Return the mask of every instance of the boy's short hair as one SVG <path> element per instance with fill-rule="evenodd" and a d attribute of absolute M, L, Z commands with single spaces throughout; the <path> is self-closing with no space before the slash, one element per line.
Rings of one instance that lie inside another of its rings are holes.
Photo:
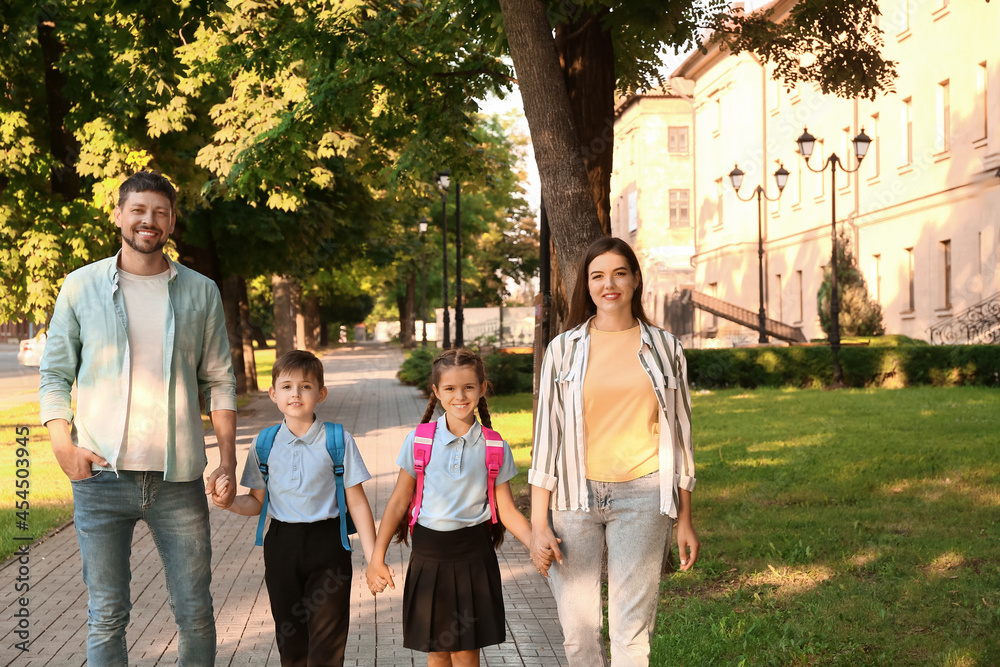
<path fill-rule="evenodd" d="M 303 350 L 294 350 L 284 354 L 277 359 L 271 371 L 273 386 L 282 374 L 297 371 L 302 372 L 304 376 L 315 380 L 319 386 L 324 386 L 324 368 L 322 363 L 313 353 Z"/>
<path fill-rule="evenodd" d="M 119 187 L 118 207 L 122 207 L 129 194 L 141 192 L 157 192 L 167 197 L 171 206 L 171 210 L 175 212 L 177 195 L 176 190 L 167 178 L 154 170 L 143 170 L 130 175 Z"/>

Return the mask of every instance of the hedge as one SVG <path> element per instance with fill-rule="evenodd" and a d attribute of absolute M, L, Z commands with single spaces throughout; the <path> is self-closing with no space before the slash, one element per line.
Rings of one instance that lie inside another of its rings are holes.
<path fill-rule="evenodd" d="M 492 353 L 484 357 L 487 377 L 492 384 L 492 395 L 505 395 L 523 392 L 531 392 L 533 388 L 533 355 L 529 353 Z M 402 383 L 419 387 L 428 396 L 432 360 L 437 356 L 438 351 L 418 348 L 409 353 L 397 374 Z"/>
<path fill-rule="evenodd" d="M 1000 386 L 1000 346 L 983 345 L 941 346 L 907 346 L 892 347 L 850 346 L 840 348 L 840 358 L 845 385 L 852 387 L 901 387 L 915 385 L 952 386 L 963 385 Z M 700 388 L 780 386 L 813 387 L 828 386 L 832 381 L 832 352 L 828 346 L 795 346 L 789 347 L 737 348 L 685 351 L 688 364 L 688 378 L 691 385 Z"/>

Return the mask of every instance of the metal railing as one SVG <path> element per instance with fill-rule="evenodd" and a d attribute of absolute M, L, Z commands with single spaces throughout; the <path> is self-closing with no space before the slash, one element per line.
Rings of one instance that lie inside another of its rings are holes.
<path fill-rule="evenodd" d="M 1000 293 L 997 293 L 971 306 L 955 316 L 929 327 L 931 344 L 1000 344 Z"/>
<path fill-rule="evenodd" d="M 684 290 L 689 293 L 691 301 L 697 308 L 709 313 L 754 330 L 758 328 L 758 313 L 693 290 Z M 803 343 L 808 342 L 800 327 L 796 327 L 768 318 L 765 322 L 765 328 L 768 335 L 772 337 L 792 343 Z"/>

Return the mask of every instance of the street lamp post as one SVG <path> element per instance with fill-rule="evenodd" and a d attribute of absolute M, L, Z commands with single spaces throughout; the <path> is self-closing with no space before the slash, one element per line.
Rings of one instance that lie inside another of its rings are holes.
<path fill-rule="evenodd" d="M 447 253 L 447 194 L 450 183 L 450 170 L 444 170 L 437 173 L 436 179 L 442 198 L 442 217 L 443 263 L 442 267 L 443 277 L 443 282 L 442 286 L 443 292 L 443 349 L 450 349 L 450 317 L 448 308 L 447 269 L 448 258 Z"/>
<path fill-rule="evenodd" d="M 421 347 L 426 347 L 427 343 L 427 321 L 426 298 L 427 275 L 425 239 L 425 234 L 430 223 L 426 217 L 422 217 L 418 223 L 420 236 L 422 273 L 421 300 L 422 336 Z"/>
<path fill-rule="evenodd" d="M 759 343 L 764 344 L 769 343 L 766 331 L 766 316 L 764 298 L 763 257 L 764 253 L 762 239 L 762 200 L 773 201 L 780 199 L 787 182 L 789 173 L 781 164 L 774 174 L 779 193 L 775 198 L 768 197 L 763 187 L 759 185 L 755 187 L 753 194 L 744 200 L 739 192 L 745 174 L 736 164 L 728 176 L 738 198 L 742 201 L 749 202 L 756 196 L 758 213 L 758 254 L 759 300 L 758 325 Z"/>
<path fill-rule="evenodd" d="M 853 139 L 853 143 L 858 165 L 852 170 L 846 168 L 835 153 L 831 153 L 822 168 L 814 170 L 808 162 L 813 150 L 816 139 L 806 128 L 797 141 L 800 153 L 803 157 L 807 166 L 813 173 L 821 173 L 829 166 L 831 170 L 831 223 L 832 227 L 831 290 L 831 313 L 829 338 L 834 362 L 833 387 L 843 386 L 843 374 L 839 359 L 840 340 L 839 329 L 839 310 L 837 254 L 836 180 L 837 166 L 847 173 L 857 172 L 872 140 L 865 134 L 864 129 Z"/>

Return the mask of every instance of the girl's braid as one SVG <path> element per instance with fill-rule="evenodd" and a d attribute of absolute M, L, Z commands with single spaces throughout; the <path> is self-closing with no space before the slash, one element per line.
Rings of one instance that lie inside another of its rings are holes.
<path fill-rule="evenodd" d="M 480 396 L 477 407 L 481 423 L 488 428 L 492 428 L 491 419 L 486 398 L 485 396 Z"/>
<path fill-rule="evenodd" d="M 431 421 L 434 412 L 436 408 L 437 403 L 437 399 L 436 395 L 432 391 L 424 414 L 421 419 L 421 423 L 427 423 Z"/>

